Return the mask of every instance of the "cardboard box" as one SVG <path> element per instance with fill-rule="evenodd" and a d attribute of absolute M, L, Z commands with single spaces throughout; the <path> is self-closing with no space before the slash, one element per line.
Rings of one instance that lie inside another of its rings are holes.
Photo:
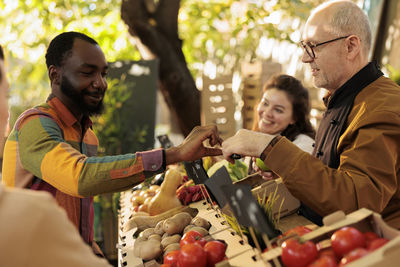
<path fill-rule="evenodd" d="M 385 223 L 379 214 L 365 208 L 363 208 L 346 215 L 341 211 L 330 214 L 323 219 L 324 225 L 309 233 L 299 238 L 300 242 L 304 242 L 310 240 L 317 243 L 323 240 L 330 239 L 331 235 L 337 230 L 345 226 L 351 226 L 356 228 L 362 232 L 370 231 L 375 232 L 378 236 L 386 238 L 390 240 L 387 244 L 365 256 L 361 259 L 355 261 L 345 266 L 354 267 L 363 267 L 400 266 L 400 231 L 389 226 Z M 281 255 L 281 248 L 279 247 L 272 251 L 264 253 L 263 256 L 265 259 L 270 260 L 278 254 Z"/>
<path fill-rule="evenodd" d="M 293 196 L 288 190 L 283 183 L 282 178 L 272 180 L 268 181 L 252 189 L 252 193 L 256 198 L 260 197 L 261 198 L 266 194 L 267 198 L 270 194 L 274 195 L 276 190 L 277 199 L 273 206 L 273 214 L 276 218 L 279 215 L 280 218 L 290 215 L 297 211 L 300 206 L 300 201 Z M 283 199 L 283 203 L 281 207 L 281 205 Z"/>
<path fill-rule="evenodd" d="M 367 209 L 363 208 L 347 215 L 342 212 L 337 212 L 327 216 L 324 219 L 324 226 L 320 227 L 313 231 L 299 238 L 300 242 L 304 242 L 310 240 L 317 243 L 323 240 L 330 239 L 331 235 L 337 230 L 345 226 L 351 226 L 357 228 L 362 232 L 371 231 L 375 232 L 379 236 L 391 240 L 380 248 L 370 253 L 362 258 L 350 263 L 345 266 L 354 267 L 389 267 L 400 266 L 400 231 L 389 226 L 384 222 L 379 214 Z M 278 260 L 283 267 L 283 264 L 280 259 L 282 249 L 278 247 L 262 254 L 263 259 L 269 264 L 261 265 L 265 263 L 259 258 L 255 250 L 248 251 L 227 260 L 216 265 L 217 267 L 244 266 L 274 266 L 273 259 Z"/>
<path fill-rule="evenodd" d="M 261 176 L 260 174 L 256 173 L 249 175 L 243 178 L 238 181 L 234 182 L 233 184 L 245 185 L 249 185 L 253 188 L 257 187 L 261 185 L 266 182 Z M 247 162 L 246 164 L 248 164 Z"/>
<path fill-rule="evenodd" d="M 274 216 L 278 216 L 280 206 L 283 199 L 284 201 L 280 213 L 280 218 L 284 217 L 288 215 L 292 214 L 297 211 L 300 206 L 300 201 L 293 196 L 291 194 L 285 186 L 281 178 L 276 179 L 268 181 L 265 181 L 257 172 L 233 183 L 242 185 L 243 184 L 250 185 L 252 188 L 252 192 L 256 199 L 259 197 L 262 198 L 265 192 L 266 196 L 270 194 L 274 194 L 276 189 L 277 196 L 279 196 L 273 208 Z"/>

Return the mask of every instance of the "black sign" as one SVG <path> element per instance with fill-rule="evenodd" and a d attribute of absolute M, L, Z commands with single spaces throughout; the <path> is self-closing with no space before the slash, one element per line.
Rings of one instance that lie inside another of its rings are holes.
<path fill-rule="evenodd" d="M 198 160 L 190 162 L 184 162 L 184 166 L 186 170 L 188 177 L 194 181 L 196 185 L 197 184 L 206 184 L 204 183 L 208 180 L 208 176 L 203 166 L 202 158 Z"/>
<path fill-rule="evenodd" d="M 276 237 L 279 233 L 274 227 L 267 217 L 263 210 L 256 201 L 254 197 L 251 192 L 251 186 L 247 185 L 239 185 L 235 184 L 230 186 L 225 185 L 221 186 L 221 189 L 236 218 L 241 225 L 248 227 L 252 227 L 258 231 L 258 232 L 267 234 L 270 239 Z"/>
<path fill-rule="evenodd" d="M 217 203 L 220 208 L 223 208 L 227 203 L 225 196 L 221 190 L 221 186 L 232 186 L 232 181 L 228 172 L 225 166 L 223 166 L 217 170 L 205 183 L 207 189 L 211 196 Z"/>

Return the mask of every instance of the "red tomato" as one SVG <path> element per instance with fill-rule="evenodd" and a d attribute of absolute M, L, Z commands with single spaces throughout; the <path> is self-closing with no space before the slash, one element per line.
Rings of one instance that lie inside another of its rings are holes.
<path fill-rule="evenodd" d="M 172 251 L 168 253 L 168 254 L 164 256 L 163 262 L 164 264 L 168 264 L 172 267 L 176 267 L 180 251 L 178 250 L 174 251 Z"/>
<path fill-rule="evenodd" d="M 159 266 L 161 267 L 173 267 L 169 264 L 163 264 L 161 265 Z"/>
<path fill-rule="evenodd" d="M 336 267 L 337 265 L 337 263 L 335 257 L 329 256 L 324 256 L 320 257 L 309 265 L 307 266 L 310 267 Z"/>
<path fill-rule="evenodd" d="M 202 247 L 204 247 L 206 245 L 207 241 L 206 239 L 202 238 L 199 239 L 194 242 L 194 243 L 198 244 Z"/>
<path fill-rule="evenodd" d="M 199 245 L 194 243 L 188 243 L 181 247 L 180 252 L 180 254 L 178 258 L 178 266 L 181 267 L 192 267 L 194 266 L 199 267 L 203 267 L 207 266 L 207 257 L 206 253 L 203 248 Z"/>
<path fill-rule="evenodd" d="M 343 266 L 349 263 L 366 255 L 369 253 L 365 248 L 356 248 L 347 254 L 346 256 L 342 258 L 339 266 Z"/>
<path fill-rule="evenodd" d="M 203 246 L 208 242 L 204 239 L 202 234 L 194 230 L 191 230 L 186 233 L 185 233 L 180 241 L 180 245 L 181 249 L 185 244 L 191 243 L 195 243 L 195 242 Z"/>
<path fill-rule="evenodd" d="M 204 247 L 204 251 L 206 252 L 207 258 L 207 266 L 210 267 L 214 267 L 216 263 L 217 263 L 221 261 L 225 258 L 226 245 L 222 242 L 215 240 L 206 243 Z"/>
<path fill-rule="evenodd" d="M 319 250 L 318 255 L 319 253 L 319 258 L 326 256 L 331 257 L 335 259 L 337 261 L 336 255 L 334 251 L 330 248 L 324 248 L 326 249 Z"/>
<path fill-rule="evenodd" d="M 337 256 L 340 257 L 344 257 L 342 256 L 357 248 L 364 247 L 365 243 L 365 237 L 360 231 L 353 227 L 343 227 L 332 234 L 331 239 L 331 244 L 332 248 Z"/>
<path fill-rule="evenodd" d="M 365 238 L 365 246 L 368 247 L 369 243 L 374 240 L 378 238 L 379 238 L 379 236 L 373 232 L 364 232 L 363 234 Z"/>
<path fill-rule="evenodd" d="M 316 246 L 313 242 L 309 241 L 305 242 L 304 244 L 300 244 L 296 239 L 287 239 L 282 245 L 282 252 L 281 257 L 283 262 L 285 266 L 290 267 L 294 266 L 299 267 L 306 266 L 312 262 L 317 258 L 318 252 Z"/>
<path fill-rule="evenodd" d="M 378 238 L 374 240 L 373 240 L 367 245 L 367 249 L 368 251 L 372 251 L 375 250 L 384 245 L 388 242 L 389 242 L 389 240 L 385 238 Z"/>
<path fill-rule="evenodd" d="M 301 236 L 312 231 L 311 229 L 305 226 L 297 226 L 293 228 L 282 234 L 283 236 L 296 235 Z"/>

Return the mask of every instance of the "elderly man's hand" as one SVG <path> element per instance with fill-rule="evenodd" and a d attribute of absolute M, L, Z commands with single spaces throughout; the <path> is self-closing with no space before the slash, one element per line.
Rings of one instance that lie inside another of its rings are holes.
<path fill-rule="evenodd" d="M 274 172 L 270 171 L 262 171 L 258 166 L 256 163 L 256 159 L 258 158 L 253 157 L 252 160 L 252 169 L 260 175 L 264 180 L 270 180 L 278 178 L 278 177 Z"/>
<path fill-rule="evenodd" d="M 218 130 L 215 125 L 209 125 L 207 126 L 196 126 L 180 145 L 177 147 L 173 147 L 166 150 L 166 161 L 167 165 L 183 161 L 193 161 L 201 158 L 207 156 L 213 156 L 222 155 L 221 149 L 213 146 L 221 145 L 223 140 L 219 137 Z M 207 140 L 212 147 L 205 146 L 203 142 Z"/>
<path fill-rule="evenodd" d="M 266 134 L 259 132 L 252 131 L 244 129 L 241 129 L 233 136 L 229 138 L 222 143 L 222 150 L 224 158 L 230 162 L 234 164 L 234 160 L 231 157 L 232 154 L 237 154 L 243 156 L 241 157 L 248 156 L 255 157 L 259 157 L 266 147 L 274 137 L 274 136 Z"/>

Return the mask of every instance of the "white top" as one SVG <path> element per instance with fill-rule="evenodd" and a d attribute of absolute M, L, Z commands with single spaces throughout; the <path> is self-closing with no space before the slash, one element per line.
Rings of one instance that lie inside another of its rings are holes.
<path fill-rule="evenodd" d="M 310 154 L 312 153 L 314 148 L 313 145 L 316 142 L 312 138 L 304 134 L 299 134 L 292 143 L 294 144 L 304 151 L 309 153 Z"/>

